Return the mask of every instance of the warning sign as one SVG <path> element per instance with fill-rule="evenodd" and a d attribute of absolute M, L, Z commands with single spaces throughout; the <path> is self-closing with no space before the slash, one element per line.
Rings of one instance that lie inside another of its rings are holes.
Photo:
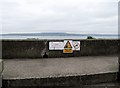
<path fill-rule="evenodd" d="M 69 41 L 65 40 L 64 43 L 65 44 L 64 47 L 63 53 L 73 53 L 73 50 L 72 41 L 67 40 Z"/>
<path fill-rule="evenodd" d="M 73 41 L 73 46 L 75 51 L 80 51 L 80 41 Z"/>
<path fill-rule="evenodd" d="M 65 53 L 73 53 L 73 51 L 78 52 L 76 51 L 80 51 L 81 44 L 80 41 L 76 40 L 77 41 L 73 40 L 65 40 L 63 41 L 62 41 L 58 42 L 60 41 L 56 42 L 58 41 L 53 41 L 49 42 L 49 50 L 62 50 L 64 54 Z"/>
<path fill-rule="evenodd" d="M 64 48 L 64 42 L 49 42 L 49 50 L 63 50 Z"/>

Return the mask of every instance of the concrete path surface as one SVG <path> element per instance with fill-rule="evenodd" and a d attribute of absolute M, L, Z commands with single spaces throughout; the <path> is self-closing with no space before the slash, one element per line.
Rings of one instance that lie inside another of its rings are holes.
<path fill-rule="evenodd" d="M 118 72 L 118 57 L 110 56 L 109 57 L 103 56 L 96 56 L 92 57 L 93 56 L 89 57 L 81 57 L 73 58 L 75 57 L 69 58 L 56 58 L 38 59 L 10 59 L 4 60 L 4 64 L 3 79 L 17 79 L 34 78 L 39 78 L 54 77 L 67 76 L 84 75 L 97 74 L 101 73 Z"/>

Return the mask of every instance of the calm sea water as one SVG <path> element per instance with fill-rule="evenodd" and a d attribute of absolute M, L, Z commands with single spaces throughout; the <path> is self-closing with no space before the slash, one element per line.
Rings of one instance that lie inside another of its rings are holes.
<path fill-rule="evenodd" d="M 85 39 L 88 37 L 86 36 L 1 36 L 0 39 Z M 118 36 L 116 35 L 109 35 L 97 36 L 99 35 L 95 36 L 92 35 L 92 37 L 93 37 L 97 39 L 118 39 Z"/>

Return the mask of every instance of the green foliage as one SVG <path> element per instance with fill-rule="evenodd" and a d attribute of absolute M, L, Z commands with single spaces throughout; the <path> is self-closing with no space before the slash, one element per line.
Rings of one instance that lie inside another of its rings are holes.
<path fill-rule="evenodd" d="M 88 36 L 87 39 L 96 39 L 94 37 L 90 36 Z"/>

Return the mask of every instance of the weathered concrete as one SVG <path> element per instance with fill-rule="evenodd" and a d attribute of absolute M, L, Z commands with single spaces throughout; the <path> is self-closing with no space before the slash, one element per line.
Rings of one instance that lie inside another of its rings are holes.
<path fill-rule="evenodd" d="M 3 82 L 3 88 L 34 88 L 38 87 L 36 88 L 41 87 L 39 88 L 43 87 L 42 88 L 44 87 L 47 88 L 45 87 L 49 88 L 49 87 L 51 88 L 66 87 L 64 88 L 69 87 L 67 88 L 71 87 L 74 88 L 72 87 L 78 86 L 89 85 L 101 83 L 112 82 L 116 82 L 117 77 L 116 79 L 116 77 L 117 73 L 102 73 L 102 74 L 86 75 L 68 76 L 64 77 L 60 77 L 44 78 L 38 78 L 22 79 L 4 79 Z M 99 86 L 97 87 L 99 88 Z M 92 88 L 94 88 L 93 86 Z"/>
<path fill-rule="evenodd" d="M 118 54 L 119 60 L 118 58 L 119 65 L 119 69 L 118 76 L 118 80 L 120 83 L 120 40 L 118 43 Z"/>
<path fill-rule="evenodd" d="M 3 61 L 4 60 L 0 59 L 0 76 L 2 74 L 3 68 Z"/>
<path fill-rule="evenodd" d="M 120 55 L 119 49 L 120 41 L 118 40 L 80 40 L 81 42 L 81 51 L 79 52 L 75 52 L 72 54 L 63 54 L 63 51 L 49 51 L 48 49 L 48 45 L 49 41 L 58 41 L 58 40 L 8 40 L 2 40 L 2 54 L 4 59 L 6 59 L 5 61 L 5 65 L 3 85 L 6 86 L 13 88 L 13 86 L 27 86 L 29 85 L 34 86 L 36 85 L 41 86 L 54 85 L 58 86 L 63 85 L 80 85 L 97 83 L 104 82 L 116 81 L 117 77 L 120 77 L 119 75 L 118 68 L 118 59 L 115 59 L 117 55 Z M 51 58 L 51 59 L 50 60 L 46 59 L 41 59 L 45 51 L 46 52 L 47 52 L 49 58 Z M 103 55 L 108 56 L 107 58 L 105 57 L 98 57 L 100 58 L 94 57 L 87 57 L 87 60 L 86 57 L 87 56 L 99 56 Z M 53 59 L 52 58 L 56 58 L 57 57 L 67 57 L 65 58 Z M 22 59 L 24 58 L 34 58 L 30 59 Z M 19 58 L 17 59 L 11 60 L 14 58 Z M 69 58 L 68 57 L 74 57 L 72 58 L 67 59 Z M 73 58 L 75 57 L 79 57 L 80 58 Z M 85 56 L 84 58 L 80 56 Z M 7 59 L 5 58 L 10 58 L 12 59 Z M 59 40 L 59 41 L 63 41 L 64 40 Z M 35 58 L 37 58 L 39 59 L 34 59 Z"/>
<path fill-rule="evenodd" d="M 16 58 L 42 58 L 42 57 L 44 54 L 44 52 L 47 52 L 49 58 L 53 58 L 66 57 L 72 57 L 89 56 L 98 56 L 102 55 L 111 56 L 117 56 L 118 54 L 118 44 L 119 40 L 80 40 L 81 42 L 81 51 L 77 51 L 71 54 L 63 54 L 63 53 L 62 49 L 60 52 L 59 50 L 55 51 L 50 51 L 49 49 L 49 45 L 48 45 L 50 41 L 64 41 L 62 40 L 2 40 L 2 54 L 4 59 L 7 58 L 13 58 L 11 59 Z"/>
<path fill-rule="evenodd" d="M 4 70 L 3 74 L 4 84 L 6 85 L 8 82 L 10 86 L 47 86 L 52 85 L 50 86 L 56 85 L 60 86 L 69 85 L 80 85 L 97 83 L 106 82 L 116 81 L 117 80 L 118 64 L 118 57 L 110 57 L 100 56 L 98 57 L 88 57 L 70 58 L 51 59 L 13 59 L 15 60 L 10 59 L 4 60 L 5 69 Z"/>

